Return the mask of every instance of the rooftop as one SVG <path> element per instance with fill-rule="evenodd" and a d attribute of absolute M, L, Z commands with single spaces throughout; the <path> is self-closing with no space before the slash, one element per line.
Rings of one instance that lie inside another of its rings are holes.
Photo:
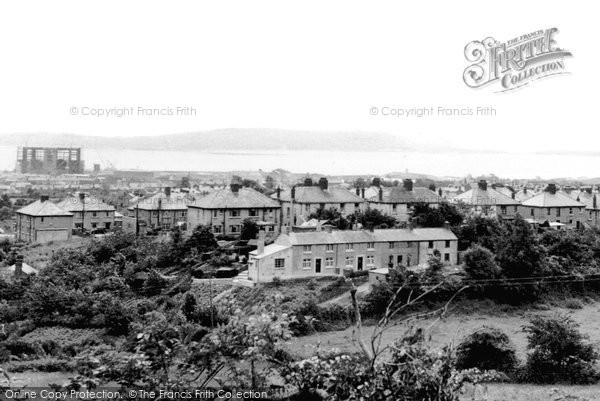
<path fill-rule="evenodd" d="M 523 206 L 532 207 L 584 207 L 586 205 L 573 199 L 566 195 L 565 193 L 561 192 L 552 193 L 548 191 L 544 191 L 527 200 L 522 203 Z"/>
<path fill-rule="evenodd" d="M 457 202 L 462 202 L 468 205 L 479 206 L 515 206 L 520 205 L 520 202 L 505 195 L 492 188 L 483 189 L 479 187 L 475 187 L 454 197 L 453 200 Z"/>
<path fill-rule="evenodd" d="M 38 200 L 16 211 L 18 212 L 16 213 L 32 216 L 48 217 L 51 216 L 73 216 L 73 214 L 56 205 L 48 200 L 42 201 L 43 200 Z"/>
<path fill-rule="evenodd" d="M 364 199 L 345 189 L 341 188 L 333 188 L 323 189 L 318 186 L 296 186 L 294 201 L 300 203 L 361 203 L 365 201 Z M 279 200 L 286 202 L 291 202 L 291 190 L 286 191 L 282 191 Z M 277 194 L 274 194 L 270 197 L 277 199 Z"/>
<path fill-rule="evenodd" d="M 89 211 L 115 211 L 114 207 L 109 205 L 94 197 L 85 197 L 83 202 L 79 197 L 72 196 L 61 201 L 55 204 L 59 207 L 65 210 L 72 212 L 80 212 L 84 210 Z"/>
<path fill-rule="evenodd" d="M 242 187 L 236 193 L 229 187 L 211 193 L 200 199 L 190 204 L 189 207 L 205 209 L 241 209 L 264 208 L 279 208 L 280 206 L 278 202 L 259 192 L 251 188 Z"/>
<path fill-rule="evenodd" d="M 363 243 L 370 242 L 403 242 L 453 240 L 457 240 L 457 238 L 450 230 L 443 228 L 420 228 L 416 229 L 382 229 L 370 231 L 366 230 L 338 230 L 330 232 L 325 231 L 305 232 L 294 232 L 287 234 L 282 234 L 277 238 L 276 243 L 282 245 L 302 245 L 325 244 Z"/>

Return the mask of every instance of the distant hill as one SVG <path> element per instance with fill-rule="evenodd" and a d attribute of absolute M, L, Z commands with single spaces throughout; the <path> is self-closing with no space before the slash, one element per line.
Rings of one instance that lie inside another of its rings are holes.
<path fill-rule="evenodd" d="M 25 133 L 3 136 L 1 140 L 3 145 L 10 146 L 69 146 L 98 149 L 165 150 L 176 151 L 202 150 L 213 151 L 304 150 L 374 151 L 399 150 L 408 151 L 432 151 L 432 145 L 421 144 L 405 139 L 399 134 L 355 131 L 349 132 L 327 131 L 310 131 L 267 129 L 220 129 L 214 130 L 155 136 L 111 137 L 88 136 L 71 134 L 41 133 Z"/>

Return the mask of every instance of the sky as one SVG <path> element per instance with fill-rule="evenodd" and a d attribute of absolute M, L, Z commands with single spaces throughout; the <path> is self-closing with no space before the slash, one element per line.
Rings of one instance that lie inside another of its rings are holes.
<path fill-rule="evenodd" d="M 422 141 L 465 148 L 510 151 L 600 151 L 600 139 L 596 127 L 600 61 L 595 30 L 598 7 L 591 2 L 564 3 L 555 1 L 451 2 L 259 1 L 175 2 L 143 1 L 31 1 L 3 2 L 0 7 L 0 138 L 16 133 L 46 132 L 106 136 L 156 135 L 224 128 L 279 128 L 284 129 L 388 132 Z M 468 65 L 463 49 L 468 42 L 491 36 L 502 42 L 535 30 L 558 27 L 557 44 L 574 54 L 565 61 L 568 74 L 542 80 L 517 91 L 497 93 L 488 88 L 471 89 L 462 82 L 463 71 Z M 400 117 L 382 114 L 382 110 L 418 107 L 469 108 L 493 107 L 495 116 L 446 116 Z M 90 115 L 96 110 L 127 109 L 135 111 L 123 117 Z M 174 115 L 147 115 L 142 109 L 171 109 Z"/>

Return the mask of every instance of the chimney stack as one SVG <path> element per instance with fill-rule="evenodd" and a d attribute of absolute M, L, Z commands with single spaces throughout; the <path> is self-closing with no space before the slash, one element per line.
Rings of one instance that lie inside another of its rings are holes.
<path fill-rule="evenodd" d="M 485 191 L 486 189 L 487 191 L 487 184 L 486 180 L 480 180 L 478 183 L 479 190 L 480 189 Z"/>
<path fill-rule="evenodd" d="M 361 188 L 361 196 L 364 200 L 365 196 L 365 188 Z"/>
<path fill-rule="evenodd" d="M 237 194 L 239 192 L 241 185 L 237 183 L 233 183 L 229 185 L 232 192 Z"/>
<path fill-rule="evenodd" d="M 323 177 L 319 179 L 319 183 L 318 183 L 321 190 L 328 190 L 328 182 L 327 178 Z"/>
<path fill-rule="evenodd" d="M 356 187 L 355 190 L 356 195 L 359 196 L 360 196 L 360 188 L 358 187 Z"/>
<path fill-rule="evenodd" d="M 515 199 L 515 192 L 511 192 L 511 198 L 514 199 Z"/>
<path fill-rule="evenodd" d="M 18 256 L 17 254 L 15 265 L 15 270 L 14 274 L 16 278 L 23 276 L 23 257 L 20 253 Z"/>
<path fill-rule="evenodd" d="M 171 194 L 171 187 L 165 187 L 164 190 L 164 192 L 166 196 L 170 196 Z"/>
<path fill-rule="evenodd" d="M 281 188 L 279 187 L 278 186 L 276 190 L 277 198 L 278 199 L 280 199 L 281 193 Z"/>
<path fill-rule="evenodd" d="M 405 190 L 410 192 L 411 191 L 413 190 L 413 183 L 411 179 L 404 179 L 403 182 L 403 186 Z"/>
<path fill-rule="evenodd" d="M 376 187 L 380 187 L 381 185 L 381 179 L 377 177 L 372 179 L 372 185 Z"/>
<path fill-rule="evenodd" d="M 593 197 L 593 208 L 594 210 L 597 209 L 597 201 L 596 194 L 594 194 Z"/>
<path fill-rule="evenodd" d="M 81 202 L 83 203 L 85 199 L 85 193 L 81 192 L 79 192 L 78 196 Z"/>
<path fill-rule="evenodd" d="M 40 197 L 40 201 L 43 202 L 45 202 L 49 200 L 49 195 L 41 195 Z"/>
<path fill-rule="evenodd" d="M 295 198 L 296 186 L 293 186 L 291 189 L 291 199 L 294 200 Z"/>
<path fill-rule="evenodd" d="M 592 192 L 592 187 L 588 187 L 584 190 L 589 194 L 593 193 Z"/>
<path fill-rule="evenodd" d="M 258 235 L 257 246 L 257 255 L 264 253 L 265 243 L 265 232 L 264 230 L 260 230 Z"/>
<path fill-rule="evenodd" d="M 379 201 L 382 202 L 383 200 L 383 191 L 381 187 L 379 189 L 378 198 L 379 196 Z"/>
<path fill-rule="evenodd" d="M 304 186 L 312 186 L 313 184 L 312 179 L 310 177 L 306 177 L 308 178 L 305 178 L 304 182 Z"/>
<path fill-rule="evenodd" d="M 556 194 L 556 184 L 552 183 L 550 185 L 549 183 L 546 189 L 546 192 L 549 192 L 551 194 Z"/>

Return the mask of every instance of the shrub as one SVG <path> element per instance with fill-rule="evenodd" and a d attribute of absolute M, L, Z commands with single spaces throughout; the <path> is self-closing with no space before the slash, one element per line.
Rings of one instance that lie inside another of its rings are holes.
<path fill-rule="evenodd" d="M 597 382 L 600 377 L 595 365 L 599 356 L 593 345 L 586 342 L 586 337 L 580 333 L 578 329 L 579 325 L 569 317 L 559 315 L 553 318 L 535 317 L 523 330 L 527 333 L 528 341 L 528 347 L 531 351 L 528 356 L 526 364 L 521 375 L 521 380 L 534 383 L 550 383 L 565 382 L 575 384 L 587 384 Z"/>
<path fill-rule="evenodd" d="M 565 301 L 565 306 L 566 308 L 575 310 L 578 309 L 582 309 L 584 305 L 583 304 L 579 299 L 573 298 Z"/>
<path fill-rule="evenodd" d="M 464 262 L 465 266 L 464 269 L 470 279 L 494 279 L 501 276 L 501 270 L 495 262 L 493 253 L 487 249 L 479 245 L 475 244 L 464 253 Z"/>
<path fill-rule="evenodd" d="M 498 329 L 489 327 L 485 327 L 472 333 L 463 340 L 456 349 L 456 365 L 458 369 L 466 369 L 477 368 L 483 370 L 497 370 L 509 374 L 514 371 L 517 365 L 517 360 L 514 347 L 509 338 L 505 333 Z"/>

